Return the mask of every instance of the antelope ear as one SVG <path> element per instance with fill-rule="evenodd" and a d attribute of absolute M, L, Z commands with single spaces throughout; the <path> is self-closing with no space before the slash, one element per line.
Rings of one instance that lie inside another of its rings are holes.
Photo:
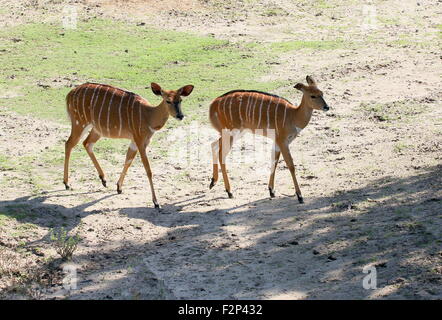
<path fill-rule="evenodd" d="M 151 83 L 151 88 L 153 93 L 158 96 L 161 96 L 162 90 L 160 86 L 156 83 L 151 82 L 153 83 Z"/>
<path fill-rule="evenodd" d="M 309 85 L 312 86 L 316 86 L 316 83 L 314 79 L 310 76 L 306 76 L 306 80 Z"/>
<path fill-rule="evenodd" d="M 305 87 L 305 85 L 301 83 L 298 83 L 293 87 L 300 91 L 303 91 Z"/>
<path fill-rule="evenodd" d="M 178 90 L 178 93 L 182 96 L 186 96 L 190 95 L 194 88 L 194 86 L 192 85 L 187 85 L 183 87 Z"/>

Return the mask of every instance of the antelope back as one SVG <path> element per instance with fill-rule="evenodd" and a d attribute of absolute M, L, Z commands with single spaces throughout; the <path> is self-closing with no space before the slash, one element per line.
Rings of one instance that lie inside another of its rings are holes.
<path fill-rule="evenodd" d="M 214 127 L 219 131 L 226 129 L 238 129 L 240 130 L 249 129 L 254 132 L 258 129 L 262 129 L 263 135 L 270 129 L 274 129 L 277 136 L 284 131 L 287 125 L 288 111 L 294 108 L 290 102 L 282 97 L 259 91 L 236 90 L 228 92 L 214 100 L 210 107 L 210 119 Z"/>
<path fill-rule="evenodd" d="M 137 94 L 107 85 L 95 83 L 85 83 L 71 90 L 67 96 L 67 110 L 71 120 L 73 128 L 83 129 L 91 124 L 95 130 L 103 136 L 114 138 L 127 138 L 131 139 L 136 135 L 142 135 L 146 128 L 143 124 L 143 112 L 146 107 L 146 101 Z"/>

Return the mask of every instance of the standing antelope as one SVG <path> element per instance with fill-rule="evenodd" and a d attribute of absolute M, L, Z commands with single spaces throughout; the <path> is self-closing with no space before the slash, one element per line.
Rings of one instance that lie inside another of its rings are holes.
<path fill-rule="evenodd" d="M 104 186 L 106 187 L 105 175 L 96 158 L 93 151 L 93 146 L 101 137 L 130 139 L 131 143 L 128 149 L 123 170 L 117 183 L 117 192 L 121 193 L 125 175 L 138 151 L 140 151 L 140 155 L 149 180 L 153 201 L 155 208 L 159 208 L 154 189 L 151 170 L 146 153 L 146 149 L 154 133 L 162 128 L 170 115 L 181 121 L 184 116 L 181 109 L 181 96 L 187 96 L 193 91 L 193 85 L 188 85 L 176 90 L 163 90 L 157 83 L 151 83 L 151 88 L 154 94 L 163 98 L 159 106 L 152 106 L 147 100 L 136 94 L 112 86 L 95 83 L 85 83 L 71 90 L 66 97 L 67 111 L 72 123 L 70 136 L 65 145 L 64 182 L 66 189 L 69 189 L 68 178 L 69 160 L 72 148 L 76 145 L 84 134 L 91 128 L 92 129 L 83 144 L 95 167 Z"/>
<path fill-rule="evenodd" d="M 274 188 L 275 171 L 281 152 L 291 174 L 299 203 L 303 203 L 302 195 L 296 178 L 293 160 L 289 149 L 289 145 L 299 133 L 303 129 L 307 126 L 311 118 L 313 109 L 328 111 L 329 107 L 323 98 L 323 93 L 318 88 L 313 78 L 307 75 L 306 79 L 308 86 L 298 82 L 294 87 L 303 93 L 301 104 L 297 106 L 292 105 L 289 101 L 281 97 L 263 92 L 250 90 L 236 90 L 228 92 L 217 98 L 210 105 L 209 117 L 213 127 L 220 133 L 221 137 L 216 141 L 212 143 L 213 165 L 213 175 L 210 185 L 210 189 L 215 185 L 218 179 L 218 162 L 220 164 L 226 191 L 230 199 L 233 197 L 231 191 L 226 169 L 225 160 L 230 150 L 235 137 L 239 135 L 245 130 L 249 130 L 253 133 L 273 138 L 275 143 L 272 153 L 272 167 L 268 187 L 271 197 L 275 197 Z"/>

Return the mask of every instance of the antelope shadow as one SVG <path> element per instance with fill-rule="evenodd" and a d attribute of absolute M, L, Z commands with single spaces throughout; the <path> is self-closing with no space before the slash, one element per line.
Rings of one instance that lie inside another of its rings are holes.
<path fill-rule="evenodd" d="M 171 228 L 166 234 L 153 240 L 116 249 L 77 257 L 82 260 L 95 259 L 99 256 L 117 256 L 123 258 L 100 269 L 85 267 L 80 273 L 87 281 L 81 283 L 80 290 L 71 294 L 71 298 L 80 299 L 100 272 L 117 272 L 122 269 L 138 270 L 103 284 L 96 292 L 95 298 L 154 298 L 140 288 L 163 286 L 157 298 L 236 299 L 280 297 L 319 298 L 329 299 L 344 298 L 364 299 L 376 297 L 376 291 L 363 289 L 364 267 L 370 265 L 377 269 L 377 285 L 387 298 L 420 298 L 441 299 L 440 276 L 431 269 L 437 262 L 441 239 L 440 213 L 442 208 L 440 192 L 441 166 L 434 166 L 421 173 L 401 179 L 384 177 L 364 186 L 332 196 L 312 198 L 301 206 L 291 197 L 278 197 L 272 200 L 265 199 L 222 210 L 213 210 L 206 212 L 180 211 L 185 204 L 201 202 L 201 196 L 178 202 L 170 207 L 178 210 L 169 214 L 158 214 L 144 208 L 121 208 L 119 212 L 131 218 L 144 219 L 152 224 Z M 138 285 L 127 291 L 136 277 Z M 227 227 L 235 227 L 236 235 Z M 140 274 L 150 274 L 147 278 L 140 277 Z M 206 223 L 210 214 L 212 224 Z"/>

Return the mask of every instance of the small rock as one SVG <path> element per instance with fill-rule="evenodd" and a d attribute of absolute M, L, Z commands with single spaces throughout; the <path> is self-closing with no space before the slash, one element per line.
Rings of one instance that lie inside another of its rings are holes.
<path fill-rule="evenodd" d="M 405 282 L 406 280 L 404 278 L 400 277 L 397 278 L 392 280 L 387 283 L 392 284 L 400 284 Z"/>
<path fill-rule="evenodd" d="M 40 251 L 42 250 L 38 248 L 34 248 L 32 249 L 32 253 L 33 253 L 38 256 L 43 256 L 45 255 L 44 252 Z"/>

